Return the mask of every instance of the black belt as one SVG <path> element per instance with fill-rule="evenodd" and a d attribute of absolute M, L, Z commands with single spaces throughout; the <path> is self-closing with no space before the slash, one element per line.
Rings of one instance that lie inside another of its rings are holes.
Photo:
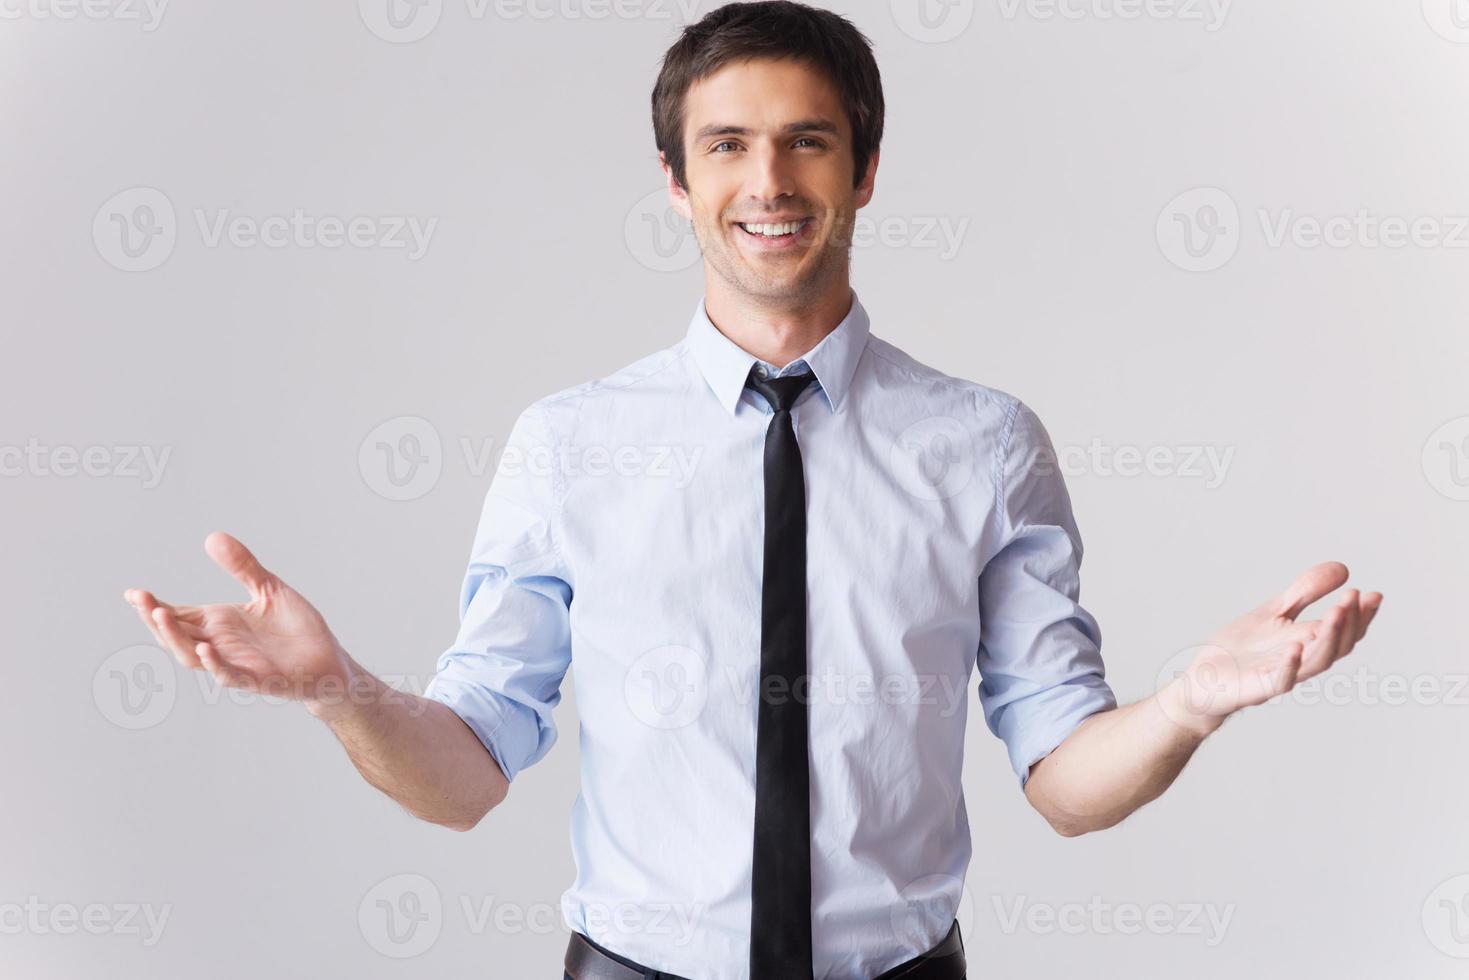
<path fill-rule="evenodd" d="M 687 980 L 675 975 L 651 970 L 605 949 L 580 933 L 573 931 L 564 962 L 565 971 L 575 980 Z M 967 973 L 962 938 L 956 921 L 944 939 L 930 950 L 883 973 L 873 980 L 963 980 Z"/>

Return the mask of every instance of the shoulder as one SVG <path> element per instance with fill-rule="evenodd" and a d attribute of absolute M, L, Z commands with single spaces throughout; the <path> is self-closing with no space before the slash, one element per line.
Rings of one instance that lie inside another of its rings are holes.
<path fill-rule="evenodd" d="M 553 391 L 535 399 L 521 412 L 521 418 L 535 424 L 558 437 L 564 438 L 570 435 L 588 412 L 607 408 L 622 398 L 677 389 L 683 363 L 688 354 L 684 341 L 647 354 L 608 374 Z"/>
<path fill-rule="evenodd" d="M 1055 459 L 1055 448 L 1047 428 L 1031 405 L 1011 392 L 992 385 L 946 373 L 917 359 L 889 342 L 873 335 L 863 356 L 879 388 L 912 388 L 919 393 L 931 413 L 965 420 L 973 436 L 993 452 L 996 466 L 1003 469 L 1024 468 Z"/>
<path fill-rule="evenodd" d="M 924 392 L 931 398 L 969 406 L 985 418 L 1009 427 L 1019 413 L 1030 410 L 1013 394 L 1000 388 L 974 380 L 949 374 L 919 360 L 893 344 L 873 334 L 869 340 L 863 359 L 866 367 L 878 380 L 910 385 Z"/>

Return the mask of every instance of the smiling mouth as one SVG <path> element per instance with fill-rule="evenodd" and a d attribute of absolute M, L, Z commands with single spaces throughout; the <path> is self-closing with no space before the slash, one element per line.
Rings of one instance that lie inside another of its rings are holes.
<path fill-rule="evenodd" d="M 736 222 L 737 227 L 752 237 L 765 240 L 776 241 L 793 238 L 801 232 L 812 219 L 808 217 L 797 221 L 774 223 L 750 223 Z"/>

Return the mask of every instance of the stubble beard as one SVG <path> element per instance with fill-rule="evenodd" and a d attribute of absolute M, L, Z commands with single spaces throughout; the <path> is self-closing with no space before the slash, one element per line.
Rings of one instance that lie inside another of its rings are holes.
<path fill-rule="evenodd" d="M 712 230 L 706 219 L 695 224 L 696 238 L 705 261 L 733 289 L 756 304 L 784 308 L 805 305 L 815 301 L 830 283 L 849 271 L 852 230 L 855 222 L 855 210 L 846 210 L 817 215 L 823 222 L 822 236 L 808 246 L 802 254 L 774 259 L 771 265 L 800 263 L 801 269 L 793 280 L 787 275 L 765 276 L 742 254 L 730 236 L 744 233 L 721 216 Z"/>

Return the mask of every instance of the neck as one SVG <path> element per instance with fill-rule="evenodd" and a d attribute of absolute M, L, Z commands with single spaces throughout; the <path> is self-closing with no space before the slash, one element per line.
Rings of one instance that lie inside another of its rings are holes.
<path fill-rule="evenodd" d="M 853 299 L 849 281 L 846 277 L 815 294 L 772 301 L 735 291 L 716 277 L 707 277 L 704 303 L 706 315 L 720 332 L 744 350 L 779 369 L 807 353 L 838 326 L 851 310 Z"/>

